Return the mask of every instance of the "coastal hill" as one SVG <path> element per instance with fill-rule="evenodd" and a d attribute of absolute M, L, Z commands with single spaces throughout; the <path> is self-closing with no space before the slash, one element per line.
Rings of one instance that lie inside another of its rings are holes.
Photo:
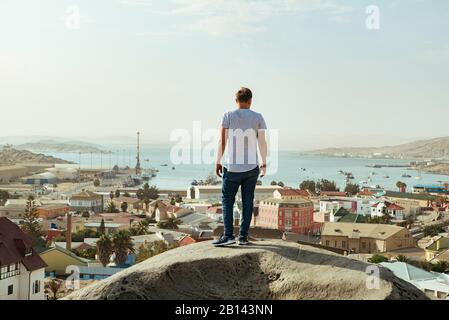
<path fill-rule="evenodd" d="M 0 151 L 0 166 L 5 166 L 18 164 L 23 163 L 33 163 L 56 164 L 72 164 L 72 162 L 41 154 L 37 154 L 26 150 L 17 150 L 8 145 L 3 147 Z"/>
<path fill-rule="evenodd" d="M 105 153 L 110 152 L 99 146 L 88 143 L 78 141 L 62 142 L 55 141 L 51 140 L 44 140 L 42 141 L 25 143 L 16 146 L 17 149 L 22 150 L 28 150 L 34 152 L 70 152 L 93 153 Z"/>
<path fill-rule="evenodd" d="M 367 268 L 369 264 L 332 253 L 324 250 L 278 240 L 256 242 L 246 247 L 237 246 L 224 248 L 214 248 L 210 241 L 193 244 L 170 250 L 124 270 L 106 279 L 92 284 L 72 293 L 64 298 L 68 300 L 146 300 L 160 299 L 179 300 L 187 299 L 196 300 L 271 299 L 275 300 L 294 299 L 317 299 L 338 300 L 342 299 L 397 300 L 411 300 L 428 299 L 422 292 L 412 285 L 396 277 L 388 269 L 380 267 L 378 286 L 374 289 L 367 289 Z"/>
<path fill-rule="evenodd" d="M 363 157 L 384 158 L 407 159 L 449 159 L 449 137 L 444 137 L 440 138 L 437 138 L 412 142 L 395 146 L 375 147 L 371 148 L 367 147 L 343 148 L 331 148 L 315 150 L 304 152 L 305 154 L 343 157 Z"/>

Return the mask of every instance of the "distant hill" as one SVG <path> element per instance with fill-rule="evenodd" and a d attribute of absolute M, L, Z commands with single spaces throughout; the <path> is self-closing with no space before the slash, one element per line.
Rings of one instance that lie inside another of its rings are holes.
<path fill-rule="evenodd" d="M 19 150 L 15 149 L 10 146 L 4 146 L 0 151 L 0 166 L 12 165 L 22 163 L 34 163 L 57 164 L 72 164 L 72 162 L 41 154 L 37 154 L 27 150 Z"/>
<path fill-rule="evenodd" d="M 441 138 L 437 138 L 417 141 L 405 144 L 395 146 L 375 147 L 371 148 L 367 147 L 347 148 L 331 148 L 315 150 L 304 152 L 305 154 L 316 155 L 321 155 L 341 157 L 363 157 L 384 158 L 407 159 L 449 159 L 449 137 L 443 137 Z"/>
<path fill-rule="evenodd" d="M 100 146 L 93 144 L 84 142 L 76 141 L 64 142 L 60 142 L 52 140 L 42 140 L 44 141 L 33 142 L 21 144 L 15 147 L 20 150 L 27 150 L 35 152 L 71 152 L 94 153 L 105 153 L 109 152 Z"/>

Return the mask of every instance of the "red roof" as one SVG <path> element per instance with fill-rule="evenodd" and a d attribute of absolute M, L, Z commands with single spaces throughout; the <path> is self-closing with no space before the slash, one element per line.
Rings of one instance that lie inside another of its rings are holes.
<path fill-rule="evenodd" d="M 380 203 L 374 203 L 376 204 L 372 205 L 373 208 L 377 208 Z"/>
<path fill-rule="evenodd" d="M 387 206 L 387 210 L 404 210 L 404 208 L 393 203 L 391 203 L 391 204 Z"/>
<path fill-rule="evenodd" d="M 360 196 L 370 196 L 374 195 L 374 193 L 369 191 L 370 190 L 365 189 L 361 191 L 357 194 Z"/>
<path fill-rule="evenodd" d="M 209 213 L 218 214 L 222 214 L 222 207 L 220 206 L 214 206 L 207 209 L 208 214 Z"/>
<path fill-rule="evenodd" d="M 280 196 L 300 196 L 307 197 L 311 195 L 305 190 L 295 189 L 294 189 L 278 189 L 280 190 L 276 190 L 282 195 Z"/>
<path fill-rule="evenodd" d="M 6 265 L 20 262 L 25 266 L 28 271 L 32 271 L 47 267 L 47 265 L 35 251 L 32 247 L 32 242 L 28 235 L 27 235 L 14 223 L 7 218 L 4 217 L 0 217 L 0 265 Z M 32 254 L 26 255 L 27 251 Z"/>

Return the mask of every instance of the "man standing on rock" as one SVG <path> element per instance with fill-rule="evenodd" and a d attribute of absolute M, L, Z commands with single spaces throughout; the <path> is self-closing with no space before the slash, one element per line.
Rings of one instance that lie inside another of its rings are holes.
<path fill-rule="evenodd" d="M 235 197 L 239 188 L 241 188 L 242 210 L 239 233 L 239 245 L 248 245 L 248 234 L 253 214 L 254 194 L 259 175 L 263 177 L 266 172 L 267 145 L 265 137 L 266 124 L 262 114 L 250 110 L 252 102 L 252 91 L 247 88 L 241 88 L 236 94 L 237 110 L 225 113 L 223 117 L 220 130 L 221 132 L 217 155 L 216 168 L 216 174 L 223 178 L 222 187 L 222 198 L 224 229 L 224 234 L 217 240 L 212 243 L 216 246 L 227 246 L 236 243 L 233 230 L 234 215 L 233 217 Z M 259 147 L 261 159 L 259 166 L 257 147 Z M 220 164 L 223 157 L 224 163 Z"/>

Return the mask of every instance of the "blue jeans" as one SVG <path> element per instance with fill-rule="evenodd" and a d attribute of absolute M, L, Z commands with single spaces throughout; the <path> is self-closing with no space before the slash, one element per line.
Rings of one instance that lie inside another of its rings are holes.
<path fill-rule="evenodd" d="M 254 202 L 254 193 L 260 171 L 258 166 L 256 168 L 250 171 L 238 173 L 230 172 L 225 168 L 223 168 L 222 199 L 224 230 L 224 236 L 233 237 L 233 209 L 235 201 L 235 197 L 239 187 L 241 187 L 242 203 L 242 214 L 241 216 L 239 238 L 244 238 L 248 237 L 248 233 L 250 226 L 253 212 Z"/>

